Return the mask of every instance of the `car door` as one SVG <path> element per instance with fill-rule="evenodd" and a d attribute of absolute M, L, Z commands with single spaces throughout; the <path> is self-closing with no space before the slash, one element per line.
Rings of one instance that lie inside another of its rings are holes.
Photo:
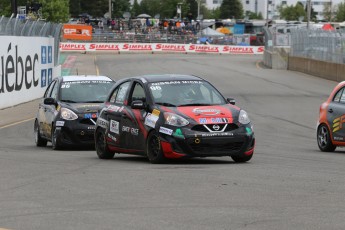
<path fill-rule="evenodd" d="M 130 92 L 128 96 L 128 104 L 124 105 L 124 109 L 120 112 L 122 113 L 121 118 L 121 132 L 125 142 L 126 148 L 131 149 L 137 151 L 142 151 L 144 150 L 146 131 L 143 124 L 144 122 L 144 116 L 147 112 L 143 109 L 131 109 L 131 105 L 133 101 L 137 101 L 139 100 L 146 103 L 146 96 L 143 85 L 138 81 L 134 81 L 131 88 Z"/>
<path fill-rule="evenodd" d="M 109 127 L 108 131 L 107 136 L 108 143 L 114 146 L 121 148 L 127 148 L 126 143 L 126 137 L 122 135 L 121 122 L 122 124 L 122 111 L 127 103 L 127 99 L 131 83 L 131 81 L 126 81 L 117 86 L 113 92 L 110 98 L 109 104 L 108 104 L 105 112 L 107 120 L 109 121 Z"/>
<path fill-rule="evenodd" d="M 46 125 L 45 123 L 46 130 L 46 134 L 50 139 L 51 137 L 52 130 L 53 126 L 53 123 L 55 119 L 59 112 L 59 106 L 55 104 L 53 105 L 49 105 L 45 104 L 45 119 Z M 60 88 L 60 85 L 58 80 L 57 80 L 52 89 L 51 93 L 49 97 L 55 99 L 57 102 L 58 100 L 58 96 Z"/>
<path fill-rule="evenodd" d="M 335 95 L 333 99 L 330 103 L 327 109 L 327 119 L 329 126 L 331 130 L 330 129 L 331 134 L 332 132 L 333 140 L 338 141 L 345 141 L 345 92 L 344 88 L 341 88 Z"/>
<path fill-rule="evenodd" d="M 47 128 L 46 124 L 47 124 L 46 118 L 46 114 L 47 108 L 48 106 L 44 104 L 44 99 L 50 97 L 52 91 L 56 82 L 56 80 L 54 81 L 52 81 L 50 85 L 48 87 L 42 99 L 40 100 L 39 105 L 37 116 L 37 120 L 39 125 L 41 135 L 46 138 L 50 136 L 47 136 Z"/>

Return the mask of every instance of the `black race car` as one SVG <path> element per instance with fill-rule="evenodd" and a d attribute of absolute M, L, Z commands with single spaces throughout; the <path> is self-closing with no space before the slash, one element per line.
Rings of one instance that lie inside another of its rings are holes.
<path fill-rule="evenodd" d="M 90 76 L 65 76 L 54 79 L 48 87 L 39 105 L 38 111 L 34 126 L 35 140 L 36 146 L 46 146 L 48 141 L 52 141 L 52 147 L 54 150 L 69 146 L 94 146 L 94 132 L 99 110 L 101 105 L 105 100 L 111 88 L 115 82 L 110 78 L 103 76 Z"/>
<path fill-rule="evenodd" d="M 151 163 L 159 163 L 168 158 L 204 157 L 231 156 L 235 162 L 245 162 L 251 159 L 254 151 L 255 140 L 252 126 L 246 112 L 235 106 L 234 99 L 226 99 L 208 82 L 196 76 L 182 75 L 147 75 L 124 79 L 117 82 L 111 90 L 97 121 L 95 133 L 95 146 L 98 157 L 102 159 L 113 158 L 115 153 L 126 153 L 147 156 Z"/>

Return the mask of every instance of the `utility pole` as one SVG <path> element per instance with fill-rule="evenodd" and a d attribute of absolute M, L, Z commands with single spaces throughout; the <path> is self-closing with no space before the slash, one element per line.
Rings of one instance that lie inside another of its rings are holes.
<path fill-rule="evenodd" d="M 307 3 L 307 28 L 308 30 L 310 26 L 311 14 L 311 0 L 308 0 Z"/>
<path fill-rule="evenodd" d="M 199 16 L 200 18 L 200 6 L 201 0 L 196 0 L 198 5 L 197 14 L 197 19 L 201 20 L 200 19 Z"/>
<path fill-rule="evenodd" d="M 11 5 L 12 15 L 13 13 L 15 18 L 17 14 L 17 0 L 11 0 Z"/>
<path fill-rule="evenodd" d="M 267 0 L 266 5 L 267 3 L 266 10 L 266 22 L 268 28 L 268 24 L 269 20 L 268 18 L 269 6 L 270 0 Z"/>
<path fill-rule="evenodd" d="M 112 0 L 109 0 L 109 17 L 111 20 L 112 16 Z"/>

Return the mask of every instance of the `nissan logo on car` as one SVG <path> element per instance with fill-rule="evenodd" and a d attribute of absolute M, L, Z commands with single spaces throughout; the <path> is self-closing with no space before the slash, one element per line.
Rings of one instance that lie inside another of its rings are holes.
<path fill-rule="evenodd" d="M 219 125 L 213 125 L 213 130 L 218 131 L 219 131 L 220 127 Z"/>

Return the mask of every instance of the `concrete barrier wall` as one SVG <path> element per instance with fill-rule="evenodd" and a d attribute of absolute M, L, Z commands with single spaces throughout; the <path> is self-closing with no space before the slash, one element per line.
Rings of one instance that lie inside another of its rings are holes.
<path fill-rule="evenodd" d="M 278 69 L 287 70 L 288 66 L 288 60 L 290 49 L 289 47 L 275 47 L 271 50 L 265 50 L 264 53 L 264 60 L 263 58 L 264 65 L 270 68 L 274 69 Z"/>
<path fill-rule="evenodd" d="M 322 61 L 315 60 L 299 57 L 291 57 L 290 55 L 288 63 L 288 70 L 298 71 L 304 73 L 309 74 L 326 79 L 335 81 L 339 82 L 345 80 L 345 66 L 344 64 L 340 64 Z"/>

